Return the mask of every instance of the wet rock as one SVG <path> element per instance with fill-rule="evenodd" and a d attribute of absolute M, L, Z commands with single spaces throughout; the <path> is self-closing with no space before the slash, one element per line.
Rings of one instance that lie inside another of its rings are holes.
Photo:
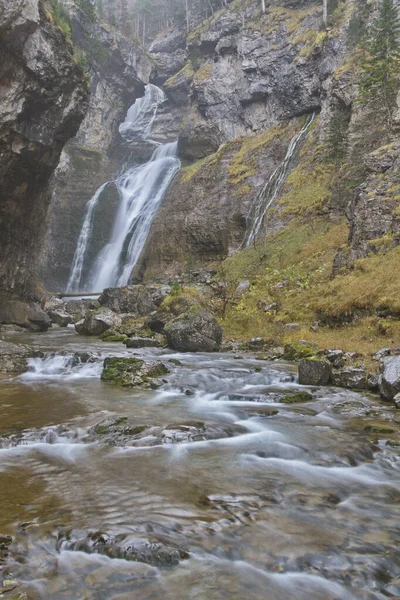
<path fill-rule="evenodd" d="M 66 310 L 66 306 L 64 301 L 56 296 L 51 297 L 46 299 L 42 306 L 43 310 L 47 313 L 50 318 L 51 322 L 63 327 L 67 326 L 74 321 L 71 316 Z"/>
<path fill-rule="evenodd" d="M 332 412 L 339 414 L 349 414 L 353 413 L 358 414 L 362 414 L 366 412 L 366 406 L 363 402 L 355 400 L 348 400 L 350 401 L 341 402 L 336 404 L 331 408 Z"/>
<path fill-rule="evenodd" d="M 163 543 L 140 539 L 135 538 L 126 534 L 122 534 L 114 536 L 99 532 L 84 534 L 81 532 L 68 531 L 59 533 L 57 541 L 57 550 L 63 550 L 76 551 L 106 555 L 110 558 L 114 558 L 143 563 L 159 567 L 166 567 L 175 566 L 179 564 L 181 560 L 189 559 L 190 555 L 186 550 L 177 546 L 171 546 Z"/>
<path fill-rule="evenodd" d="M 9 548 L 12 543 L 13 539 L 12 537 L 8 535 L 0 534 L 0 565 L 5 562 L 9 555 Z"/>
<path fill-rule="evenodd" d="M 327 385 L 330 381 L 332 370 L 331 364 L 327 361 L 310 358 L 300 359 L 299 366 L 299 383 L 305 385 Z"/>
<path fill-rule="evenodd" d="M 222 328 L 218 323 L 212 314 L 204 309 L 193 307 L 191 310 L 175 318 L 165 326 L 165 332 L 169 346 L 174 349 L 179 351 L 198 352 L 213 352 L 219 350 L 222 339 Z"/>
<path fill-rule="evenodd" d="M 365 369 L 361 367 L 343 367 L 339 369 L 333 369 L 331 377 L 331 384 L 336 386 L 343 387 L 351 389 L 368 389 L 367 380 L 367 375 Z"/>
<path fill-rule="evenodd" d="M 165 285 L 132 285 L 122 288 L 109 288 L 105 289 L 99 298 L 100 305 L 108 308 L 117 313 L 129 313 L 136 318 L 149 315 L 158 308 L 169 293 L 171 288 Z"/>
<path fill-rule="evenodd" d="M 35 355 L 35 351 L 27 345 L 15 344 L 0 340 L 0 373 L 15 374 L 21 373 L 27 370 L 27 358 L 31 357 Z"/>
<path fill-rule="evenodd" d="M 124 342 L 128 339 L 126 335 L 117 331 L 111 329 L 107 329 L 102 335 L 101 333 L 100 339 L 107 342 Z"/>
<path fill-rule="evenodd" d="M 100 335 L 109 329 L 117 329 L 121 324 L 121 318 L 108 308 L 101 307 L 95 311 L 90 313 L 82 320 L 75 324 L 75 328 L 78 333 L 88 335 Z"/>
<path fill-rule="evenodd" d="M 136 336 L 124 340 L 125 345 L 129 348 L 134 348 L 155 347 L 162 347 L 162 343 L 158 340 L 154 338 L 148 337 L 141 337 Z"/>
<path fill-rule="evenodd" d="M 400 393 L 399 394 L 395 394 L 397 395 L 393 398 L 393 401 L 397 408 L 400 408 Z"/>
<path fill-rule="evenodd" d="M 81 320 L 84 319 L 88 312 L 99 309 L 100 305 L 97 299 L 93 298 L 94 299 L 89 298 L 85 299 L 74 299 L 68 300 L 65 304 L 65 310 L 71 317 L 73 323 L 76 323 Z"/>
<path fill-rule="evenodd" d="M 367 376 L 367 388 L 372 391 L 377 391 L 379 387 L 380 379 L 380 375 L 377 373 L 369 373 Z"/>
<path fill-rule="evenodd" d="M 133 358 L 107 357 L 104 362 L 104 365 L 101 377 L 102 380 L 126 387 L 143 387 L 148 388 L 158 386 L 157 378 L 169 373 L 167 368 L 162 362 L 145 362 L 141 359 Z"/>
<path fill-rule="evenodd" d="M 379 386 L 380 395 L 387 400 L 393 400 L 396 395 L 400 392 L 400 355 L 384 359 L 383 364 L 382 375 Z"/>
<path fill-rule="evenodd" d="M 341 368 L 345 363 L 345 356 L 343 351 L 341 350 L 328 350 L 325 354 L 326 359 L 331 363 L 334 368 Z"/>
<path fill-rule="evenodd" d="M 308 392 L 304 391 L 298 391 L 300 392 L 295 392 L 284 395 L 281 399 L 281 403 L 288 404 L 293 404 L 297 403 L 308 402 L 312 400 L 313 399 L 312 395 Z"/>
<path fill-rule="evenodd" d="M 364 431 L 373 433 L 384 434 L 392 434 L 397 432 L 396 428 L 389 425 L 385 423 L 373 422 L 371 422 L 364 426 Z"/>
<path fill-rule="evenodd" d="M 25 302 L 18 300 L 10 300 L 6 301 L 2 301 L 0 305 L 0 323 L 7 324 L 14 324 L 29 330 L 32 331 L 46 331 L 51 325 L 50 317 L 43 311 L 39 305 L 33 302 Z"/>

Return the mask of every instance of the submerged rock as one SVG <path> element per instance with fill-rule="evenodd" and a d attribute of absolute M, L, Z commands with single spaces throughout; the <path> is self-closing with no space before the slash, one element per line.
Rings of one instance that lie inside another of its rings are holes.
<path fill-rule="evenodd" d="M 297 403 L 308 402 L 312 400 L 313 399 L 312 395 L 308 392 L 304 391 L 298 391 L 300 392 L 295 392 L 287 394 L 282 397 L 280 401 L 281 402 L 285 404 L 293 404 Z"/>
<path fill-rule="evenodd" d="M 84 319 L 75 324 L 75 328 L 78 333 L 88 335 L 100 335 L 109 329 L 117 329 L 121 324 L 121 318 L 109 309 L 101 307 L 97 310 L 88 314 Z"/>
<path fill-rule="evenodd" d="M 387 400 L 393 400 L 396 395 L 400 392 L 400 355 L 385 359 L 383 363 L 383 370 L 381 380 L 379 386 L 380 395 Z"/>
<path fill-rule="evenodd" d="M 181 560 L 188 559 L 190 556 L 188 552 L 182 548 L 165 544 L 161 542 L 151 542 L 146 539 L 138 539 L 126 534 L 121 534 L 116 536 L 112 536 L 105 533 L 99 532 L 85 534 L 81 532 L 68 531 L 59 533 L 57 543 L 57 551 L 65 550 L 99 554 L 103 554 L 110 558 L 114 558 L 143 563 L 159 567 L 177 566 Z"/>
<path fill-rule="evenodd" d="M 213 352 L 219 350 L 222 339 L 223 330 L 211 313 L 201 308 L 192 308 L 191 310 L 175 318 L 166 325 L 165 330 L 169 346 L 174 349 L 180 351 L 199 352 Z"/>
<path fill-rule="evenodd" d="M 305 385 L 326 385 L 330 382 L 332 368 L 330 363 L 325 360 L 321 360 L 310 358 L 306 358 L 299 361 L 299 383 Z"/>
<path fill-rule="evenodd" d="M 136 336 L 136 337 L 129 338 L 124 341 L 125 345 L 129 348 L 134 348 L 155 347 L 162 347 L 162 343 L 157 339 L 149 337 L 140 337 Z"/>
<path fill-rule="evenodd" d="M 0 340 L 0 373 L 15 374 L 21 373 L 27 370 L 27 358 L 31 357 L 35 355 L 35 351 L 27 345 L 15 344 Z"/>
<path fill-rule="evenodd" d="M 101 377 L 102 380 L 126 387 L 159 387 L 156 379 L 170 372 L 162 362 L 145 362 L 138 358 L 107 357 L 104 362 L 103 371 Z"/>

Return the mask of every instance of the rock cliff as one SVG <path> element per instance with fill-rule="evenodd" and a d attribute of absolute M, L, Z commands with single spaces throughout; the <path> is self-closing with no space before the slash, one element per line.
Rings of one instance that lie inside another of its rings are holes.
<path fill-rule="evenodd" d="M 71 46 L 67 43 L 63 34 L 54 24 L 43 0 L 0 0 L 0 170 L 2 183 L 0 191 L 0 272 L 1 322 L 16 319 L 10 315 L 10 301 L 15 299 L 30 300 L 37 299 L 39 294 L 36 269 L 50 198 L 48 183 L 57 164 L 63 147 L 68 140 L 75 135 L 87 109 L 88 90 L 82 70 L 74 61 Z M 25 322 L 26 316 L 20 314 L 19 319 Z M 23 305 L 19 305 L 18 312 L 24 312 Z"/>
<path fill-rule="evenodd" d="M 46 286 L 53 291 L 64 291 L 66 286 L 85 212 L 87 202 L 101 185 L 114 178 L 126 157 L 126 149 L 118 133 L 118 126 L 124 119 L 127 110 L 135 99 L 144 95 L 144 87 L 149 81 L 154 64 L 150 57 L 135 43 L 128 39 L 113 27 L 86 20 L 72 5 L 69 9 L 73 41 L 83 55 L 90 83 L 90 99 L 87 114 L 76 136 L 65 148 L 53 182 L 53 198 L 47 226 L 48 230 L 41 263 L 41 275 Z M 108 239 L 118 198 L 115 186 L 110 182 L 97 209 L 101 216 L 93 236 L 97 243 L 90 248 L 94 257 Z M 135 159 L 144 160 L 139 155 Z"/>

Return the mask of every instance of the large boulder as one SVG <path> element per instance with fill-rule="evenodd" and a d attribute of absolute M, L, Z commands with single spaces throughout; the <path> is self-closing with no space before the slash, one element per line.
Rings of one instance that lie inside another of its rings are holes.
<path fill-rule="evenodd" d="M 368 389 L 367 374 L 363 367 L 352 367 L 348 366 L 337 369 L 332 369 L 332 374 L 331 383 L 336 386 L 341 387 L 352 389 Z"/>
<path fill-rule="evenodd" d="M 187 288 L 177 294 L 171 294 L 164 300 L 156 312 L 147 319 L 147 325 L 151 331 L 158 333 L 163 333 L 168 322 L 192 308 L 198 307 L 196 308 L 204 307 L 205 309 L 204 299 L 198 289 L 194 288 Z"/>
<path fill-rule="evenodd" d="M 100 305 L 108 308 L 117 313 L 129 313 L 137 317 L 146 316 L 156 310 L 161 304 L 170 291 L 170 287 L 165 285 L 131 285 L 121 288 L 109 288 L 105 289 L 99 298 Z"/>
<path fill-rule="evenodd" d="M 31 331 L 46 331 L 51 325 L 50 317 L 45 313 L 37 303 L 31 302 L 26 302 L 19 300 L 6 300 L 0 302 L 0 323 L 7 324 L 14 324 L 30 330 Z"/>
<path fill-rule="evenodd" d="M 400 391 L 400 355 L 384 359 L 382 369 L 382 375 L 379 387 L 380 395 L 387 400 L 392 400 Z"/>
<path fill-rule="evenodd" d="M 77 323 L 75 324 L 75 328 L 78 333 L 86 335 L 95 335 L 99 336 L 107 330 L 110 329 L 118 330 L 118 329 L 122 322 L 120 316 L 116 314 L 111 310 L 107 308 L 101 307 L 95 311 L 88 313 L 86 317 Z"/>
<path fill-rule="evenodd" d="M 67 311 L 65 302 L 61 299 L 54 296 L 46 299 L 42 305 L 43 309 L 48 315 L 52 323 L 65 327 L 74 321 L 71 316 Z"/>
<path fill-rule="evenodd" d="M 15 374 L 19 374 L 27 370 L 27 358 L 31 357 L 36 353 L 28 346 L 19 344 L 15 344 L 0 340 L 0 373 Z"/>
<path fill-rule="evenodd" d="M 203 308 L 194 307 L 187 312 L 180 315 L 171 320 L 165 327 L 165 333 L 167 337 L 168 345 L 172 348 L 179 351 L 199 352 L 213 352 L 219 350 L 222 339 L 223 330 L 212 314 Z"/>
<path fill-rule="evenodd" d="M 97 299 L 93 298 L 73 298 L 65 302 L 65 310 L 71 317 L 73 323 L 76 323 L 81 320 L 85 318 L 89 311 L 92 311 L 100 308 L 100 304 Z"/>
<path fill-rule="evenodd" d="M 305 385 L 327 385 L 330 381 L 332 370 L 331 364 L 325 360 L 320 360 L 312 358 L 306 358 L 299 361 L 299 383 Z"/>
<path fill-rule="evenodd" d="M 101 380 L 125 387 L 134 387 L 155 388 L 159 387 L 159 383 L 154 380 L 170 372 L 162 362 L 146 362 L 138 358 L 107 357 L 104 362 L 103 373 L 102 371 Z"/>

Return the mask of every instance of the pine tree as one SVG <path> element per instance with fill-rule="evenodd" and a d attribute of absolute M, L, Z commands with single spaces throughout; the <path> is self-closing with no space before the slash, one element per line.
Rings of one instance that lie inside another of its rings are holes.
<path fill-rule="evenodd" d="M 333 114 L 329 122 L 326 141 L 329 149 L 329 157 L 335 159 L 340 159 L 346 156 L 348 140 L 348 122 L 344 114 L 340 110 L 336 110 Z"/>
<path fill-rule="evenodd" d="M 388 125 L 391 126 L 391 112 L 397 89 L 400 63 L 400 45 L 399 41 L 400 31 L 400 20 L 397 8 L 393 5 L 393 0 L 382 0 L 378 15 L 370 30 L 369 40 L 366 45 L 366 52 L 362 64 L 362 72 L 360 84 L 360 102 L 366 102 L 370 100 L 379 101 L 385 110 Z"/>

